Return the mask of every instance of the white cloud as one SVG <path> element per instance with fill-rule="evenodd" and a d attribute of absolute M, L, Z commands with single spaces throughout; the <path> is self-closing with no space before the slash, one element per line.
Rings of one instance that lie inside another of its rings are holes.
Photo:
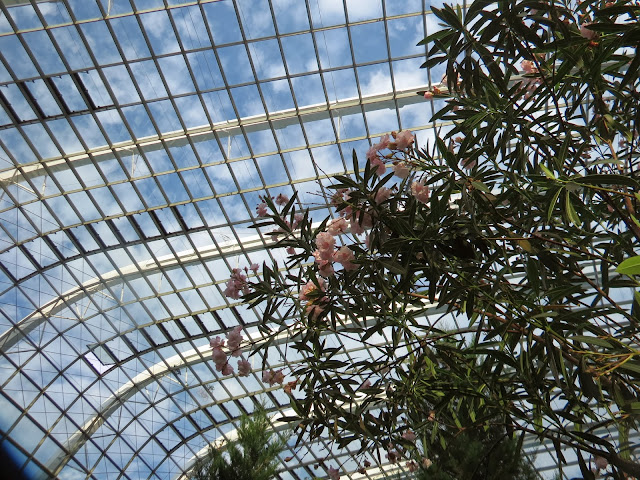
<path fill-rule="evenodd" d="M 378 68 L 374 70 L 367 70 L 364 75 L 360 74 L 359 80 L 360 80 L 362 96 L 371 95 L 389 92 L 392 90 L 390 74 L 387 69 Z"/>

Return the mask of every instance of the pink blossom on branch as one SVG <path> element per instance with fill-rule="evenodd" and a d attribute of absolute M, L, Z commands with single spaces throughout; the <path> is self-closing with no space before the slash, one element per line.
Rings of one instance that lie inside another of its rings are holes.
<path fill-rule="evenodd" d="M 236 357 L 240 355 L 240 345 L 243 339 L 241 332 L 242 329 L 241 326 L 237 326 L 228 334 L 228 338 L 227 345 L 229 349 L 232 356 Z"/>
<path fill-rule="evenodd" d="M 267 206 L 265 202 L 263 202 L 257 205 L 256 210 L 258 217 L 265 217 L 268 213 Z"/>
<path fill-rule="evenodd" d="M 276 197 L 275 202 L 277 205 L 282 206 L 286 205 L 289 201 L 289 197 L 286 195 L 281 193 Z"/>
<path fill-rule="evenodd" d="M 310 320 L 312 321 L 319 320 L 320 318 L 325 312 L 322 306 L 319 305 L 314 303 L 310 303 L 305 307 L 305 312 Z"/>
<path fill-rule="evenodd" d="M 419 467 L 417 463 L 413 460 L 411 460 L 405 464 L 406 467 L 409 472 L 415 472 L 417 471 Z"/>
<path fill-rule="evenodd" d="M 238 375 L 241 376 L 248 376 L 251 371 L 251 365 L 249 361 L 244 359 L 240 359 L 238 362 Z"/>
<path fill-rule="evenodd" d="M 330 480 L 339 480 L 340 478 L 340 474 L 338 469 L 331 467 L 329 467 L 328 472 L 328 473 Z"/>
<path fill-rule="evenodd" d="M 525 74 L 534 74 L 538 73 L 538 69 L 533 61 L 529 60 L 523 60 L 521 63 L 521 67 L 523 70 Z"/>
<path fill-rule="evenodd" d="M 249 285 L 246 280 L 247 278 L 240 269 L 234 268 L 231 277 L 226 284 L 226 288 L 224 292 L 224 295 L 229 298 L 235 299 L 239 299 L 241 293 L 245 295 L 249 293 L 250 290 Z"/>
<path fill-rule="evenodd" d="M 326 259 L 330 259 L 335 245 L 335 240 L 334 236 L 327 232 L 320 232 L 316 237 L 316 245 L 319 252 L 321 258 Z"/>
<path fill-rule="evenodd" d="M 327 232 L 331 234 L 332 236 L 336 236 L 346 232 L 348 229 L 348 225 L 346 219 L 342 217 L 332 220 L 327 227 Z"/>
<path fill-rule="evenodd" d="M 580 33 L 582 37 L 589 40 L 593 40 L 598 36 L 597 32 L 588 28 L 589 24 L 591 23 L 585 23 L 580 26 Z"/>
<path fill-rule="evenodd" d="M 382 187 L 380 188 L 379 188 L 375 195 L 374 200 L 377 204 L 380 204 L 389 199 L 391 195 L 391 189 L 390 189 L 386 187 Z"/>
<path fill-rule="evenodd" d="M 217 365 L 224 365 L 227 361 L 227 356 L 225 352 L 219 347 L 212 349 L 212 358 L 216 364 Z"/>
<path fill-rule="evenodd" d="M 220 371 L 221 371 L 222 375 L 229 375 L 233 374 L 234 370 L 232 366 L 227 362 L 225 365 L 223 365 Z"/>
<path fill-rule="evenodd" d="M 360 224 L 359 220 L 356 218 L 352 217 L 350 220 L 350 230 L 352 234 L 358 235 L 363 234 L 365 230 L 364 226 Z"/>
<path fill-rule="evenodd" d="M 296 213 L 294 216 L 294 220 L 292 226 L 293 229 L 297 229 L 304 218 L 304 214 L 302 213 Z"/>
<path fill-rule="evenodd" d="M 408 430 L 402 434 L 402 438 L 407 441 L 411 442 L 415 442 L 415 441 L 417 438 L 416 434 L 411 430 Z"/>
<path fill-rule="evenodd" d="M 397 177 L 404 179 L 408 177 L 410 173 L 410 170 L 409 165 L 404 162 L 398 162 L 398 163 L 393 164 L 392 169 Z"/>
<path fill-rule="evenodd" d="M 429 187 L 421 182 L 423 181 L 414 181 L 411 186 L 411 191 L 412 195 L 416 198 L 416 200 L 424 204 L 427 204 L 429 197 Z"/>
<path fill-rule="evenodd" d="M 318 298 L 325 289 L 325 283 L 324 279 L 319 278 L 317 286 L 314 282 L 310 281 L 302 288 L 299 299 L 303 300 L 313 300 Z"/>
<path fill-rule="evenodd" d="M 284 374 L 282 373 L 282 369 L 276 371 L 272 370 L 263 372 L 262 381 L 272 386 L 277 383 L 278 384 L 282 384 L 284 380 Z"/>
<path fill-rule="evenodd" d="M 339 249 L 333 254 L 333 260 L 338 263 L 342 264 L 343 268 L 348 271 L 356 270 L 359 266 L 351 262 L 356 259 L 355 258 L 353 251 L 346 246 L 344 246 Z"/>
<path fill-rule="evenodd" d="M 371 166 L 374 170 L 375 174 L 378 176 L 383 176 L 386 172 L 386 166 L 383 161 L 380 157 L 377 156 L 371 160 L 370 161 Z"/>
<path fill-rule="evenodd" d="M 404 150 L 413 144 L 415 139 L 414 135 L 408 130 L 403 130 L 395 135 L 395 145 L 398 150 Z"/>

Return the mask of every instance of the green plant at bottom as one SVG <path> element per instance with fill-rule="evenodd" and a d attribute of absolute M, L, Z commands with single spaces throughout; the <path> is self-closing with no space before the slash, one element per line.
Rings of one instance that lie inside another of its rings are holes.
<path fill-rule="evenodd" d="M 250 416 L 242 415 L 241 423 L 237 430 L 237 439 L 227 443 L 226 447 L 218 448 L 210 447 L 206 456 L 198 460 L 190 476 L 190 480 L 268 480 L 275 477 L 278 464 L 277 456 L 286 448 L 286 438 L 277 435 L 272 429 L 264 409 L 260 408 Z"/>
<path fill-rule="evenodd" d="M 429 449 L 432 462 L 429 468 L 423 469 L 416 475 L 416 480 L 455 480 L 459 479 L 476 480 L 535 480 L 540 478 L 533 469 L 529 461 L 516 440 L 508 436 L 501 428 L 495 426 L 486 431 L 480 428 L 469 429 L 450 438 L 446 450 L 438 444 L 432 444 Z"/>

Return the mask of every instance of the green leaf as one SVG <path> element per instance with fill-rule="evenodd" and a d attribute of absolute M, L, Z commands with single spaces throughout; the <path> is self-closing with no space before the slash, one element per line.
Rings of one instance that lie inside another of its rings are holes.
<path fill-rule="evenodd" d="M 559 187 L 552 198 L 552 200 L 549 205 L 547 212 L 547 222 L 550 222 L 553 215 L 553 212 L 555 208 L 555 206 L 558 200 L 559 196 L 563 189 Z"/>
<path fill-rule="evenodd" d="M 630 276 L 635 275 L 640 275 L 640 256 L 635 256 L 625 260 L 616 268 L 616 272 L 621 274 Z"/>
<path fill-rule="evenodd" d="M 583 177 L 572 178 L 571 180 L 576 183 L 582 184 L 601 185 L 621 185 L 628 186 L 635 189 L 640 189 L 640 183 L 631 177 L 623 175 L 611 174 L 595 174 L 591 175 L 587 175 Z"/>
<path fill-rule="evenodd" d="M 581 342 L 606 348 L 611 348 L 611 345 L 608 340 L 597 337 L 580 335 L 574 335 L 576 336 L 569 337 L 568 340 L 576 341 Z"/>
<path fill-rule="evenodd" d="M 477 189 L 483 192 L 487 193 L 491 193 L 491 191 L 487 185 L 486 185 L 482 182 L 478 180 L 476 180 L 471 182 L 472 186 Z"/>
<path fill-rule="evenodd" d="M 543 171 L 545 175 L 546 176 L 550 179 L 554 180 L 558 179 L 556 177 L 550 169 L 543 164 L 541 162 L 539 165 L 540 167 Z"/>
<path fill-rule="evenodd" d="M 573 206 L 571 201 L 569 192 L 566 192 L 565 201 L 565 208 L 567 217 L 571 223 L 578 227 L 579 227 L 581 223 L 579 218 L 574 207 Z"/>

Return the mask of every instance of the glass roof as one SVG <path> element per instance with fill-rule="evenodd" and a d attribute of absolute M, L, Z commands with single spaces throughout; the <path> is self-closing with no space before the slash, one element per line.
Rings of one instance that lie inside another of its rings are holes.
<path fill-rule="evenodd" d="M 440 79 L 443 72 L 420 69 L 427 50 L 415 44 L 438 28 L 426 0 L 30 0 L 0 0 L 0 283 L 0 439 L 30 478 L 180 478 L 211 442 L 233 438 L 239 415 L 263 401 L 274 420 L 288 410 L 289 398 L 280 387 L 267 387 L 261 381 L 262 360 L 271 369 L 300 359 L 278 338 L 265 357 L 251 356 L 255 372 L 248 377 L 221 376 L 211 361 L 209 339 L 240 325 L 246 338 L 257 339 L 260 314 L 222 295 L 232 268 L 279 258 L 264 250 L 269 235 L 251 228 L 260 195 L 298 192 L 300 203 L 328 215 L 325 190 L 333 175 L 349 171 L 352 149 L 361 154 L 385 132 L 410 128 L 423 144 L 434 132 L 429 120 L 441 101 L 427 102 L 414 92 Z M 326 477 L 325 465 L 342 464 L 343 478 L 389 478 L 402 471 L 402 466 L 373 464 L 363 475 L 349 453 L 320 440 L 282 453 L 281 479 Z M 369 355 L 361 344 L 346 345 L 350 358 Z"/>

